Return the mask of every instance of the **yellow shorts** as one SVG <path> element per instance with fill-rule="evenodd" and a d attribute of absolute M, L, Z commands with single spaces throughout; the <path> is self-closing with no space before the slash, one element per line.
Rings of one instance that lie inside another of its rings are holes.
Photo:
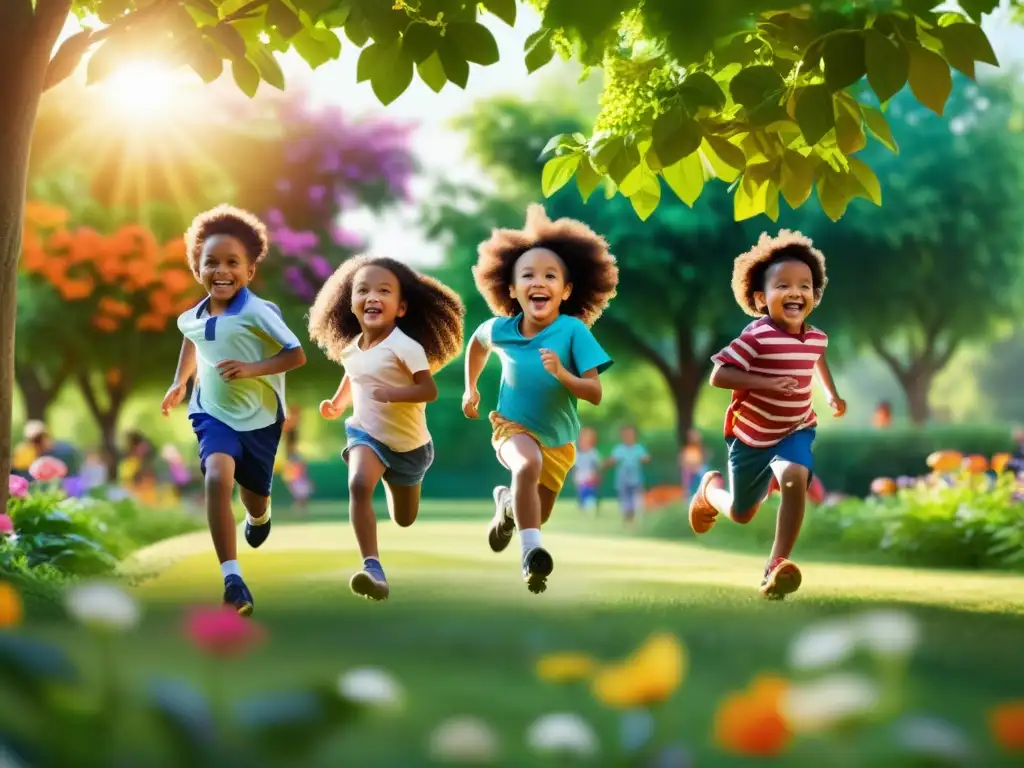
<path fill-rule="evenodd" d="M 573 443 L 552 447 L 544 446 L 538 438 L 524 426 L 506 419 L 496 412 L 492 412 L 489 418 L 492 428 L 492 445 L 498 454 L 499 461 L 505 466 L 500 456 L 500 446 L 514 435 L 527 435 L 537 442 L 542 454 L 542 466 L 539 484 L 556 493 L 560 492 L 564 485 L 567 475 L 574 465 L 576 457 L 576 449 Z"/>

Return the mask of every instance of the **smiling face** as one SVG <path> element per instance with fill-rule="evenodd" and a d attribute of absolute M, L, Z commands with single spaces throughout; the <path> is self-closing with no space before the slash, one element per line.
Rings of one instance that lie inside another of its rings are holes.
<path fill-rule="evenodd" d="M 386 268 L 375 265 L 367 265 L 357 271 L 353 279 L 352 302 L 351 308 L 364 333 L 369 332 L 390 331 L 395 325 L 397 318 L 404 316 L 406 311 L 406 305 L 401 296 L 400 284 L 396 275 Z"/>
<path fill-rule="evenodd" d="M 255 272 L 255 265 L 251 263 L 245 247 L 241 240 L 230 235 L 212 235 L 204 242 L 199 262 L 200 279 L 212 301 L 221 306 L 226 305 L 240 290 L 248 285 Z"/>
<path fill-rule="evenodd" d="M 513 284 L 509 287 L 511 297 L 517 300 L 523 310 L 525 316 L 533 323 L 542 327 L 548 325 L 558 317 L 561 303 L 571 295 L 572 285 L 567 282 L 564 264 L 556 254 L 549 250 L 541 248 L 535 248 L 524 253 L 515 263 L 513 273 Z"/>
<path fill-rule="evenodd" d="M 754 298 L 758 307 L 767 308 L 768 315 L 778 326 L 792 333 L 799 333 L 802 329 L 805 320 L 814 307 L 814 291 L 812 270 L 804 262 L 796 260 L 786 260 L 773 265 L 766 271 L 764 282 L 764 291 L 754 292 Z"/>

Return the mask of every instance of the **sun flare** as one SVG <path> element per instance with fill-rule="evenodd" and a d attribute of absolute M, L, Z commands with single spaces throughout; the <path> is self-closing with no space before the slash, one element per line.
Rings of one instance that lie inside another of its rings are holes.
<path fill-rule="evenodd" d="M 181 81 L 171 69 L 154 63 L 136 62 L 125 66 L 109 77 L 102 85 L 108 106 L 121 118 L 134 121 L 145 122 L 167 118 L 180 102 Z"/>

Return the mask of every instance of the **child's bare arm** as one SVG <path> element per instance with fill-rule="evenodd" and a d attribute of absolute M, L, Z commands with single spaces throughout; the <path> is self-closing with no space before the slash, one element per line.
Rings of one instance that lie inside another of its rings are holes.
<path fill-rule="evenodd" d="M 196 373 L 196 351 L 194 343 L 189 338 L 184 338 L 179 357 L 173 383 L 165 395 L 161 405 L 161 411 L 165 416 L 169 414 L 170 410 L 182 402 L 186 393 L 188 383 Z"/>
<path fill-rule="evenodd" d="M 304 350 L 300 347 L 293 347 L 284 350 L 270 358 L 253 363 L 246 363 L 235 360 L 222 360 L 217 365 L 222 378 L 229 380 L 247 378 L 254 378 L 284 373 L 300 367 L 306 363 L 306 356 Z"/>
<path fill-rule="evenodd" d="M 471 339 L 466 353 L 465 374 L 465 391 L 463 397 L 463 412 L 469 418 L 479 418 L 479 403 L 480 397 L 477 387 L 478 381 L 490 355 L 490 346 L 475 332 Z"/>
<path fill-rule="evenodd" d="M 438 388 L 429 370 L 416 372 L 413 376 L 413 382 L 412 386 L 396 387 L 380 387 L 372 389 L 369 393 L 370 397 L 381 402 L 424 403 L 434 402 L 438 395 Z"/>
<path fill-rule="evenodd" d="M 319 408 L 321 416 L 327 419 L 335 419 L 339 417 L 347 410 L 351 403 L 351 383 L 347 373 L 343 377 L 334 395 L 328 400 L 322 401 Z"/>
<path fill-rule="evenodd" d="M 824 352 L 815 363 L 815 371 L 826 395 L 828 402 L 836 417 L 840 417 L 846 412 L 846 402 L 838 395 L 836 387 Z"/>
<path fill-rule="evenodd" d="M 715 387 L 732 390 L 761 390 L 783 392 L 791 392 L 797 388 L 798 384 L 797 379 L 790 377 L 771 377 L 750 373 L 735 366 L 716 364 L 710 377 L 710 384 Z"/>
<path fill-rule="evenodd" d="M 555 378 L 578 399 L 584 400 L 594 405 L 599 405 L 602 399 L 603 392 L 597 367 L 584 372 L 579 376 L 575 376 L 563 366 L 558 356 L 554 351 L 547 349 L 541 349 L 541 356 L 545 370 Z"/>

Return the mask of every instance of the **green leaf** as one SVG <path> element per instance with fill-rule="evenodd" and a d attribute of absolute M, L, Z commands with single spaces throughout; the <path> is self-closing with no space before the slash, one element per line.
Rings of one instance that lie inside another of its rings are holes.
<path fill-rule="evenodd" d="M 414 61 L 403 49 L 400 41 L 395 43 L 386 45 L 375 43 L 362 50 L 357 65 L 357 79 L 363 80 L 368 79 L 375 94 L 382 105 L 387 106 L 404 93 L 413 80 Z"/>
<path fill-rule="evenodd" d="M 601 182 L 603 175 L 598 172 L 594 167 L 589 157 L 583 156 L 576 172 L 576 180 L 579 191 L 584 202 L 587 202 L 594 191 Z"/>
<path fill-rule="evenodd" d="M 637 146 L 628 140 L 624 140 L 621 148 L 608 163 L 607 173 L 617 185 L 621 185 L 626 179 L 641 162 L 641 155 Z"/>
<path fill-rule="evenodd" d="M 814 185 L 814 166 L 813 161 L 792 150 L 786 150 L 782 160 L 779 190 L 791 208 L 796 209 L 803 205 L 810 196 Z"/>
<path fill-rule="evenodd" d="M 942 116 L 947 101 L 952 90 L 952 81 L 949 66 L 942 57 L 918 44 L 908 42 L 907 46 L 910 58 L 909 79 L 911 89 L 918 101 L 938 115 Z"/>
<path fill-rule="evenodd" d="M 842 153 L 848 156 L 860 151 L 866 147 L 867 139 L 863 124 L 863 119 L 858 105 L 854 103 L 852 108 L 847 104 L 840 104 L 835 124 L 837 145 Z"/>
<path fill-rule="evenodd" d="M 311 755 L 323 748 L 325 742 L 348 730 L 364 710 L 362 706 L 339 696 L 327 686 L 318 686 L 312 689 L 277 692 L 257 698 L 251 696 L 235 707 L 235 719 L 243 728 L 246 741 L 259 745 L 260 749 L 291 765 L 308 763 Z"/>
<path fill-rule="evenodd" d="M 360 48 L 364 46 L 369 39 L 369 31 L 364 18 L 358 14 L 351 14 L 344 27 L 345 35 L 353 44 Z"/>
<path fill-rule="evenodd" d="M 516 16 L 516 0 L 482 0 L 482 5 L 490 12 L 506 23 L 510 27 L 515 26 Z"/>
<path fill-rule="evenodd" d="M 734 193 L 734 218 L 737 222 L 753 218 L 763 213 L 768 214 L 774 213 L 773 221 L 778 219 L 778 190 L 770 180 L 766 179 L 758 181 L 745 174 Z"/>
<path fill-rule="evenodd" d="M 415 63 L 419 63 L 425 60 L 439 49 L 442 39 L 440 32 L 437 28 L 421 22 L 413 22 L 406 30 L 402 39 L 402 46 Z"/>
<path fill-rule="evenodd" d="M 894 153 L 898 155 L 899 149 L 887 120 L 881 111 L 875 108 L 868 106 L 863 106 L 862 109 L 865 121 L 869 130 L 880 142 Z"/>
<path fill-rule="evenodd" d="M 663 177 L 670 188 L 687 206 L 692 207 L 701 194 L 704 186 L 704 168 L 699 153 L 693 153 L 673 165 L 663 168 L 661 172 Z"/>
<path fill-rule="evenodd" d="M 241 59 L 245 57 L 246 53 L 246 44 L 244 39 L 237 29 L 230 25 L 222 23 L 209 30 L 209 34 L 218 42 L 222 45 L 229 55 L 234 59 Z"/>
<path fill-rule="evenodd" d="M 858 82 L 866 74 L 865 49 L 865 42 L 860 32 L 844 32 L 832 33 L 826 40 L 823 51 L 825 81 L 829 89 L 834 92 L 842 90 Z"/>
<path fill-rule="evenodd" d="M 960 23 L 933 29 L 928 32 L 941 41 L 944 54 L 949 63 L 959 71 L 971 78 L 975 79 L 975 62 L 979 61 L 994 66 L 999 66 L 998 60 L 987 37 L 982 29 L 974 24 Z"/>
<path fill-rule="evenodd" d="M 78 682 L 79 675 L 74 666 L 60 648 L 41 640 L 8 633 L 0 633 L 0 678 L 8 683 L 4 688 L 34 698 L 42 696 L 44 691 L 51 685 L 73 685 Z"/>
<path fill-rule="evenodd" d="M 726 104 L 726 96 L 716 81 L 710 76 L 703 72 L 694 72 L 687 76 L 680 87 L 679 91 L 682 102 L 691 115 L 695 114 L 702 108 L 717 110 L 721 109 Z"/>
<path fill-rule="evenodd" d="M 256 67 L 260 77 L 263 80 L 273 87 L 281 90 L 285 90 L 285 80 L 283 72 L 273 53 L 269 51 L 266 47 L 261 45 L 254 50 L 250 57 L 252 62 Z"/>
<path fill-rule="evenodd" d="M 305 28 L 292 39 L 292 46 L 313 70 L 329 61 L 337 59 L 340 55 L 341 49 L 341 41 L 333 31 L 319 27 L 314 28 Z"/>
<path fill-rule="evenodd" d="M 555 149 L 566 147 L 576 150 L 583 144 L 575 134 L 569 133 L 563 133 L 555 136 L 550 139 L 540 153 L 541 156 L 545 155 Z"/>
<path fill-rule="evenodd" d="M 439 55 L 436 51 L 425 60 L 417 64 L 417 71 L 421 80 L 425 83 L 436 93 L 440 92 L 448 81 Z"/>
<path fill-rule="evenodd" d="M 268 26 L 274 27 L 284 40 L 289 40 L 304 29 L 304 25 L 294 11 L 281 0 L 267 0 L 266 22 Z"/>
<path fill-rule="evenodd" d="M 661 188 L 658 176 L 644 164 L 641 164 L 638 170 L 639 174 L 639 185 L 637 190 L 628 196 L 634 210 L 642 221 L 646 221 L 658 206 L 661 196 Z"/>
<path fill-rule="evenodd" d="M 243 93 L 251 98 L 255 96 L 260 82 L 260 76 L 256 67 L 246 59 L 234 59 L 232 62 L 232 74 L 235 82 Z"/>
<path fill-rule="evenodd" d="M 551 29 L 543 28 L 529 35 L 524 44 L 525 56 L 525 62 L 528 73 L 532 73 L 549 63 L 555 54 L 551 42 Z"/>
<path fill-rule="evenodd" d="M 73 35 L 63 42 L 50 61 L 46 71 L 44 88 L 49 88 L 66 79 L 72 75 L 91 46 L 93 32 L 89 29 Z"/>
<path fill-rule="evenodd" d="M 689 117 L 681 106 L 677 106 L 666 113 L 661 115 L 654 121 L 652 133 L 653 147 L 662 165 L 671 165 L 694 152 L 700 147 L 703 136 L 700 125 Z"/>
<path fill-rule="evenodd" d="M 882 196 L 881 185 L 874 171 L 863 162 L 857 158 L 849 158 L 850 174 L 855 178 L 866 193 L 865 197 L 878 206 L 882 206 Z"/>
<path fill-rule="evenodd" d="M 740 161 L 745 165 L 742 151 L 737 147 L 726 140 L 719 137 L 708 136 L 702 144 L 699 152 L 703 153 L 716 177 L 727 183 L 731 183 L 739 177 L 741 169 L 736 168 L 732 163 L 737 161 L 735 155 L 739 156 Z M 724 160 L 725 156 L 734 156 L 728 161 Z"/>
<path fill-rule="evenodd" d="M 170 738 L 171 743 L 176 747 L 180 764 L 202 764 L 212 758 L 216 741 L 216 733 L 212 726 L 213 719 L 208 701 L 199 691 L 187 684 L 174 680 L 158 680 L 150 683 L 146 692 L 146 706 Z"/>
<path fill-rule="evenodd" d="M 606 174 L 611 164 L 619 153 L 625 148 L 625 140 L 620 136 L 604 136 L 594 141 L 591 147 L 589 154 L 595 168 L 602 174 Z"/>
<path fill-rule="evenodd" d="M 840 179 L 838 174 L 826 165 L 818 180 L 817 187 L 818 198 L 823 211 L 833 223 L 839 221 L 845 212 L 849 202 L 849 198 Z"/>
<path fill-rule="evenodd" d="M 785 84 L 781 76 L 771 67 L 759 65 L 743 69 L 730 81 L 730 91 L 734 101 L 744 107 L 751 121 L 759 125 L 765 125 L 786 115 L 779 104 L 785 91 Z"/>
<path fill-rule="evenodd" d="M 706 141 L 714 151 L 715 155 L 725 164 L 734 169 L 741 171 L 746 167 L 746 160 L 743 151 L 737 146 L 725 138 L 713 135 L 706 136 Z"/>
<path fill-rule="evenodd" d="M 223 72 L 223 60 L 213 45 L 201 37 L 193 44 L 189 45 L 183 54 L 185 62 L 207 83 L 211 83 L 218 79 Z"/>
<path fill-rule="evenodd" d="M 905 86 L 909 72 L 909 54 L 900 42 L 895 44 L 879 31 L 871 29 L 865 32 L 865 57 L 868 81 L 880 102 L 884 104 Z"/>
<path fill-rule="evenodd" d="M 446 38 L 437 51 L 447 79 L 462 89 L 466 88 L 469 76 L 469 64 L 452 42 Z"/>
<path fill-rule="evenodd" d="M 490 30 L 478 23 L 452 22 L 447 27 L 446 37 L 453 41 L 466 61 L 484 65 L 491 65 L 498 62 L 500 56 L 497 44 Z"/>
<path fill-rule="evenodd" d="M 809 146 L 815 146 L 835 125 L 835 115 L 832 94 L 828 87 L 824 85 L 814 85 L 803 89 L 798 96 L 795 109 L 795 118 L 800 128 L 802 135 Z"/>
<path fill-rule="evenodd" d="M 992 13 L 999 5 L 999 0 L 960 0 L 959 4 L 975 21 L 980 23 L 983 15 Z"/>
<path fill-rule="evenodd" d="M 545 163 L 542 172 L 542 192 L 545 197 L 549 197 L 566 184 L 572 177 L 581 162 L 583 156 L 579 154 L 574 154 L 553 158 Z"/>

